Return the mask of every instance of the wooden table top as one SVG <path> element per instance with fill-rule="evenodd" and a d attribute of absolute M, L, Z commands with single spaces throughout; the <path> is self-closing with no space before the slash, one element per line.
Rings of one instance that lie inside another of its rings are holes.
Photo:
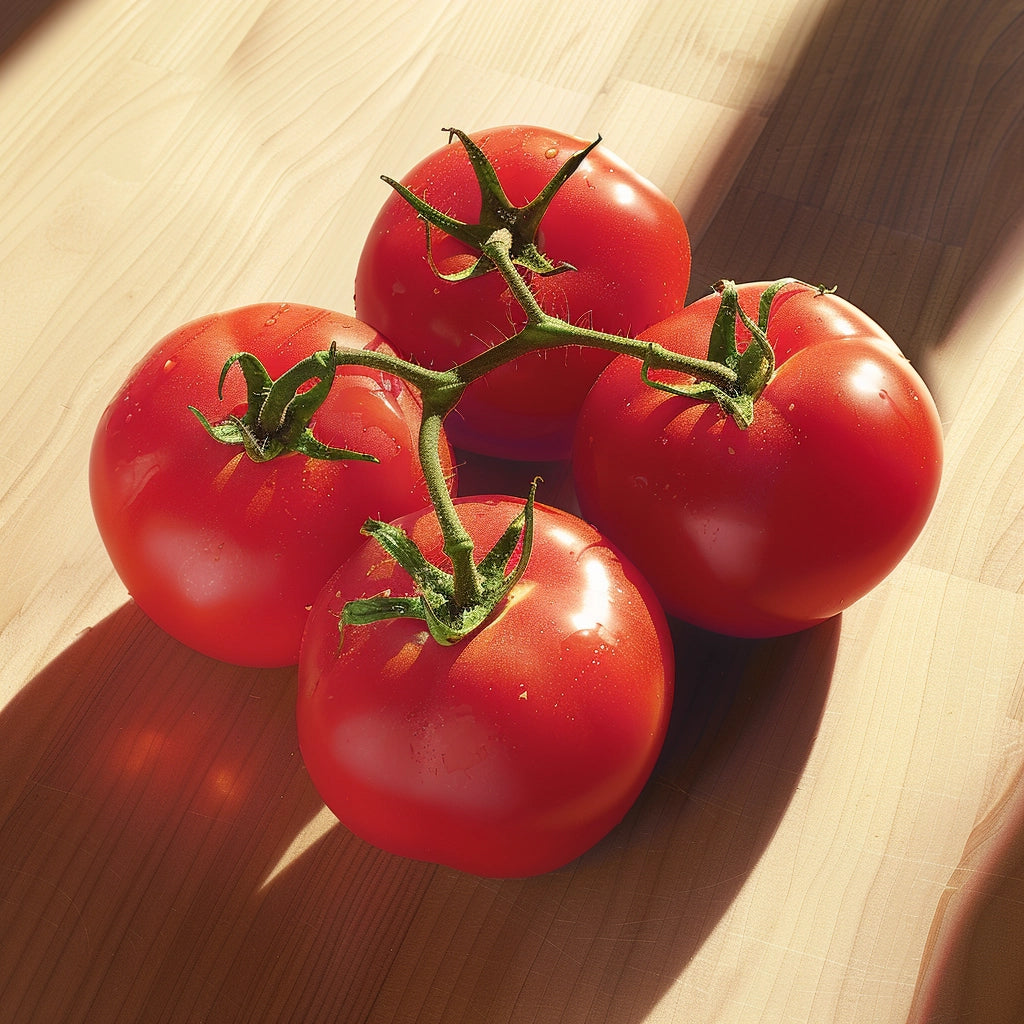
<path fill-rule="evenodd" d="M 1024 7 L 1016 1 L 894 0 L 581 0 L 483 4 L 460 0 L 13 0 L 0 16 L 0 417 L 7 438 L 0 462 L 0 1013 L 3 1024 L 94 1022 L 438 1022 L 442 1024 L 696 1022 L 1005 1022 L 1024 1020 L 1024 783 Z M 540 123 L 604 141 L 675 200 L 693 234 L 695 295 L 717 278 L 825 280 L 887 327 L 937 396 L 947 442 L 943 487 L 926 531 L 892 576 L 839 618 L 794 637 L 751 643 L 682 636 L 681 651 L 698 683 L 657 773 L 624 823 L 579 861 L 541 878 L 495 882 L 384 854 L 346 833 L 323 807 L 303 770 L 294 732 L 294 671 L 237 669 L 189 652 L 134 607 L 108 561 L 90 512 L 86 467 L 97 417 L 132 365 L 163 334 L 197 315 L 264 300 L 305 302 L 351 312 L 355 259 L 386 189 L 378 175 L 399 175 L 441 143 L 444 125 L 478 128 L 512 122 Z"/>

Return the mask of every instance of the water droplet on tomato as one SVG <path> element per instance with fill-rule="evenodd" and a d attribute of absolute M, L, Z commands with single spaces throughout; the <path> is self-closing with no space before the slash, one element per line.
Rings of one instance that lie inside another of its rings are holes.
<path fill-rule="evenodd" d="M 595 627 L 577 630 L 564 638 L 562 642 L 563 654 L 575 649 L 590 647 L 596 656 L 598 651 L 608 651 L 617 646 L 617 637 L 606 627 L 602 623 L 598 623 Z"/>

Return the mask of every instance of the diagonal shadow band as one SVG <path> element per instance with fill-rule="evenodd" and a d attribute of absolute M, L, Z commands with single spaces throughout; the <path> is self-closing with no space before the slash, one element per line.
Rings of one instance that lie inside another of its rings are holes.
<path fill-rule="evenodd" d="M 922 359 L 944 336 L 975 281 L 1024 217 L 1024 45 L 1024 14 L 1018 5 L 989 0 L 967 6 L 951 0 L 894 4 L 869 0 L 833 4 L 827 9 L 810 45 L 773 106 L 767 122 L 695 252 L 690 298 L 703 294 L 716 279 L 767 280 L 788 276 L 832 286 L 884 326 L 912 360 Z"/>

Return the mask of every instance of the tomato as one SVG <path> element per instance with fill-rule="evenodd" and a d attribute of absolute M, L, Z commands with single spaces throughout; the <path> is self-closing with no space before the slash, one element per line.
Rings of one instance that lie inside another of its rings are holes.
<path fill-rule="evenodd" d="M 224 401 L 218 401 L 218 379 L 226 359 L 244 349 L 259 357 L 275 379 L 309 354 L 330 347 L 389 350 L 378 332 L 343 314 L 296 304 L 262 304 L 204 317 L 171 332 L 140 361 L 104 412 L 95 433 L 90 462 L 91 497 L 97 525 L 115 568 L 138 605 L 165 630 L 194 649 L 228 662 L 266 666 L 296 664 L 305 617 L 324 581 L 363 539 L 358 530 L 369 515 L 388 519 L 430 503 L 416 451 L 420 410 L 418 395 L 396 378 L 356 366 L 339 366 L 330 395 L 316 413 L 311 429 L 320 442 L 373 455 L 381 461 L 324 461 L 293 453 L 256 463 L 240 448 L 218 443 L 206 433 L 188 406 L 195 403 L 212 422 L 244 409 L 247 393 L 242 373 L 233 368 L 224 378 Z M 450 452 L 445 448 L 442 463 L 450 470 Z"/>
<path fill-rule="evenodd" d="M 839 297 L 796 283 L 785 286 L 775 298 L 766 329 L 776 362 L 773 376 L 754 405 L 754 422 L 745 431 L 717 405 L 653 389 L 641 381 L 636 360 L 619 356 L 599 379 L 582 410 L 574 446 L 574 476 L 581 512 L 616 543 L 649 580 L 670 615 L 721 633 L 757 637 L 793 632 L 837 614 L 881 581 L 903 557 L 922 528 L 935 499 L 941 474 L 942 434 L 937 411 L 924 383 L 883 330 L 861 311 Z M 692 356 L 704 357 L 720 299 L 709 295 L 643 333 L 641 338 Z M 763 284 L 739 285 L 740 305 L 756 323 Z M 688 383 L 684 374 L 651 373 L 654 381 Z M 751 336 L 741 325 L 736 337 L 740 350 Z"/>
<path fill-rule="evenodd" d="M 524 272 L 547 314 L 618 336 L 638 332 L 682 307 L 689 282 L 690 248 L 684 221 L 667 197 L 602 145 L 594 149 L 556 194 L 541 222 L 536 243 L 554 264 L 568 263 L 578 269 L 547 277 Z M 405 199 L 393 192 L 374 221 L 359 260 L 355 284 L 355 313 L 384 333 L 401 354 L 425 366 L 443 370 L 463 362 L 516 333 L 526 322 L 520 308 L 498 272 L 453 283 L 435 275 L 427 256 L 423 224 Z M 455 446 L 486 455 L 528 460 L 567 459 L 574 425 L 583 398 L 612 355 L 600 349 L 575 346 L 528 353 L 471 384 L 445 425 Z M 588 145 L 583 140 L 545 128 L 516 125 L 470 134 L 493 164 L 510 202 L 519 206 L 533 200 L 568 158 Z M 442 212 L 473 222 L 480 213 L 480 191 L 464 147 L 452 143 L 427 156 L 401 182 Z M 468 246 L 435 228 L 431 233 L 432 257 L 442 273 L 457 271 L 473 261 Z"/>
<path fill-rule="evenodd" d="M 346 601 L 389 591 L 396 596 L 413 594 L 410 578 L 373 540 L 367 541 L 325 586 L 309 617 L 300 656 L 297 718 L 300 747 L 312 781 L 330 809 L 351 832 L 388 851 L 490 877 L 528 876 L 558 868 L 588 849 L 620 821 L 648 778 L 664 739 L 673 690 L 673 654 L 666 621 L 643 578 L 592 527 L 564 511 L 536 505 L 532 554 L 523 576 L 484 626 L 451 647 L 433 641 L 420 620 L 397 618 L 345 628 L 340 652 L 338 622 Z M 456 498 L 457 511 L 478 549 L 489 548 L 524 504 L 512 498 Z M 434 564 L 444 566 L 441 534 L 432 510 L 397 520 Z"/>

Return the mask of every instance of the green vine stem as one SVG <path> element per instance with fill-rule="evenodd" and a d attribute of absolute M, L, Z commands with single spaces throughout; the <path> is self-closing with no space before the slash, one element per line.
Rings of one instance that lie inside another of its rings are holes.
<path fill-rule="evenodd" d="M 417 451 L 444 542 L 443 549 L 452 566 L 450 602 L 455 611 L 474 608 L 503 589 L 481 577 L 472 539 L 458 515 L 440 458 L 443 423 L 470 383 L 527 352 L 575 344 L 592 346 L 637 358 L 644 381 L 650 385 L 704 400 L 717 400 L 734 416 L 735 395 L 743 391 L 743 356 L 721 361 L 727 346 L 719 339 L 712 344 L 716 358 L 698 359 L 635 338 L 612 335 L 570 324 L 544 312 L 509 256 L 510 233 L 500 228 L 485 242 L 482 251 L 504 277 L 526 316 L 526 325 L 508 340 L 446 371 L 432 370 L 382 351 L 333 348 L 305 359 L 273 382 L 256 357 L 246 352 L 231 356 L 224 367 L 220 382 L 236 362 L 248 380 L 249 408 L 244 417 L 230 416 L 216 425 L 192 409 L 212 437 L 225 444 L 243 444 L 251 457 L 263 461 L 292 450 L 316 458 L 369 458 L 363 454 L 319 446 L 306 425 L 325 396 L 336 366 L 359 365 L 399 377 L 419 392 L 423 404 Z M 719 322 L 731 321 L 734 340 L 737 315 L 760 343 L 746 350 L 771 351 L 762 328 L 739 311 L 734 285 L 725 281 L 718 286 L 724 297 Z M 679 387 L 651 381 L 649 372 L 668 369 L 692 376 L 696 383 Z M 760 353 L 746 359 L 766 384 L 771 368 Z M 463 635 L 457 623 L 441 623 L 445 643 Z M 370 536 L 382 526 L 371 519 L 363 530 Z M 314 389 L 300 390 L 311 377 L 318 381 Z M 480 615 L 465 620 L 479 626 Z M 425 616 L 433 627 L 435 610 Z M 766 322 L 770 297 L 761 317 Z M 773 286 L 773 294 L 785 281 Z"/>
<path fill-rule="evenodd" d="M 682 355 L 657 344 L 573 325 L 543 311 L 523 274 L 560 272 L 569 268 L 553 265 L 531 250 L 533 230 L 558 185 L 550 185 L 533 204 L 520 208 L 510 206 L 486 161 L 462 133 L 457 133 L 467 148 L 486 200 L 488 188 L 493 192 L 491 201 L 515 231 L 485 223 L 470 225 L 453 222 L 389 179 L 385 179 L 413 205 L 429 230 L 430 223 L 455 233 L 481 252 L 471 276 L 498 271 L 525 314 L 526 324 L 512 337 L 446 371 L 432 370 L 385 352 L 336 347 L 309 357 L 273 382 L 255 355 L 239 352 L 225 363 L 219 383 L 237 362 L 249 388 L 247 413 L 212 424 L 192 409 L 211 437 L 225 444 L 243 445 L 251 457 L 261 462 L 292 451 L 316 458 L 371 458 L 361 453 L 329 448 L 314 439 L 308 423 L 325 397 L 338 365 L 359 365 L 398 377 L 419 392 L 423 408 L 418 441 L 419 458 L 453 573 L 449 575 L 409 553 L 409 538 L 397 537 L 388 525 L 369 519 L 362 531 L 397 551 L 423 592 L 422 608 L 403 600 L 401 614 L 422 617 L 440 642 L 453 643 L 479 626 L 517 578 L 505 572 L 517 535 L 526 555 L 532 531 L 534 485 L 524 510 L 513 522 L 499 548 L 477 563 L 472 539 L 458 515 L 440 458 L 443 423 L 470 383 L 528 352 L 572 345 L 595 347 L 638 359 L 642 380 L 652 387 L 720 405 L 744 429 L 752 422 L 754 403 L 774 371 L 774 357 L 765 332 L 772 298 L 791 278 L 774 283 L 763 294 L 756 323 L 740 308 L 735 284 L 725 281 L 715 286 L 723 297 L 705 359 Z M 367 621 L 399 614 L 396 603 L 382 597 L 360 600 L 348 622 Z M 672 370 L 694 378 L 691 384 L 667 384 L 650 378 L 651 371 Z M 599 139 L 569 161 L 554 179 L 560 185 Z M 751 343 L 740 353 L 735 342 L 737 319 L 752 333 Z"/>
<path fill-rule="evenodd" d="M 479 602 L 483 595 L 483 584 L 474 559 L 474 543 L 458 515 L 446 481 L 440 459 L 440 450 L 443 420 L 456 403 L 462 389 L 448 389 L 442 402 L 427 394 L 423 400 L 423 412 L 419 434 L 419 455 L 428 489 L 444 542 L 443 550 L 452 563 L 453 601 L 459 607 L 469 607 Z"/>
<path fill-rule="evenodd" d="M 511 235 L 506 229 L 498 229 L 484 243 L 482 251 L 502 275 L 527 317 L 526 325 L 517 335 L 454 368 L 463 382 L 467 384 L 526 352 L 575 344 L 599 348 L 618 354 L 630 355 L 639 359 L 644 370 L 672 370 L 684 373 L 727 390 L 737 386 L 738 377 L 735 371 L 721 362 L 688 356 L 667 349 L 660 345 L 632 338 L 609 334 L 570 324 L 543 311 L 528 284 L 517 270 L 510 255 Z"/>

